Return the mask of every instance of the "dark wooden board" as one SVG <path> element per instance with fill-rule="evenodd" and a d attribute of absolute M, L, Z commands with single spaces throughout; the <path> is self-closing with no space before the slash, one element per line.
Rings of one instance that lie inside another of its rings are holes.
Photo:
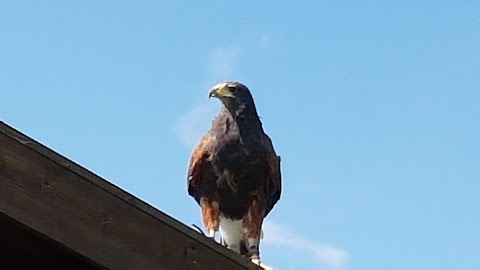
<path fill-rule="evenodd" d="M 102 266 L 111 269 L 140 269 L 144 270 L 155 269 L 260 269 L 245 259 L 204 237 L 178 221 L 145 203 L 96 175 L 29 138 L 0 121 L 0 212 L 22 224 L 69 248 Z"/>
<path fill-rule="evenodd" d="M 85 269 L 94 270 L 103 270 L 105 269 L 91 261 L 87 258 L 51 239 L 37 232 L 32 230 L 25 226 L 0 213 L 0 269 L 5 270 L 17 270 L 21 269 L 26 270 L 32 269 L 69 270 Z"/>

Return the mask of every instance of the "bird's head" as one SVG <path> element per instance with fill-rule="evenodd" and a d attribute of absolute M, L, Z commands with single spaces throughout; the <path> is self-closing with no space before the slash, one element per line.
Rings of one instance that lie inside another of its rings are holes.
<path fill-rule="evenodd" d="M 220 83 L 211 88 L 209 95 L 210 99 L 212 97 L 218 98 L 222 103 L 228 109 L 233 112 L 237 111 L 240 109 L 244 109 L 247 107 L 251 107 L 254 109 L 255 105 L 251 94 L 248 88 L 243 84 L 239 82 L 233 81 L 227 81 L 229 82 Z"/>

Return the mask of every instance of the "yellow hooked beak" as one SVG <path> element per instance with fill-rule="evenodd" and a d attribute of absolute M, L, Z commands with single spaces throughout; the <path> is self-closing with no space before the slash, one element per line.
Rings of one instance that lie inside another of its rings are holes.
<path fill-rule="evenodd" d="M 221 83 L 216 85 L 210 90 L 209 94 L 209 98 L 214 97 L 218 98 L 220 99 L 229 97 L 233 97 L 233 95 L 229 88 L 229 87 L 228 83 Z"/>

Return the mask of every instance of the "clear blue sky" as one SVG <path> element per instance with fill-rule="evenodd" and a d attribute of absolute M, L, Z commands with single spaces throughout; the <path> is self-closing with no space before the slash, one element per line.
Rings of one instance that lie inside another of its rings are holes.
<path fill-rule="evenodd" d="M 284 189 L 282 199 L 268 218 L 262 253 L 264 262 L 279 269 L 414 270 L 480 270 L 480 1 L 294 1 L 281 3 L 277 1 L 189 1 L 91 1 L 3 1 L 0 5 L 0 119 L 185 223 L 201 224 L 199 209 L 186 192 L 186 168 L 192 148 L 220 108 L 219 101 L 207 99 L 208 89 L 220 80 L 239 80 L 250 86 L 266 129 L 282 158 Z"/>

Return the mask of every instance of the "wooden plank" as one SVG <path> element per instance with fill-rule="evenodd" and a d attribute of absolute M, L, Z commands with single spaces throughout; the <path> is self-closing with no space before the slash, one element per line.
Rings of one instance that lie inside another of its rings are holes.
<path fill-rule="evenodd" d="M 238 255 L 202 236 L 188 227 L 58 154 L 54 152 L 8 126 L 0 121 L 0 212 L 68 247 L 104 267 L 114 269 L 260 269 Z"/>

